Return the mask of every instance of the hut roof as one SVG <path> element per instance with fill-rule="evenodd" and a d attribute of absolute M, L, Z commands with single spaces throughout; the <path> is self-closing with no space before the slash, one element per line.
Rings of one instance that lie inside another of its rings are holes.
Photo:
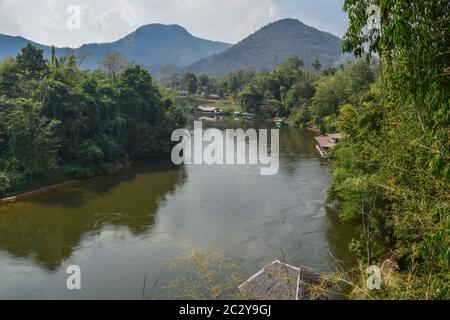
<path fill-rule="evenodd" d="M 331 139 L 329 136 L 319 136 L 315 138 L 318 144 L 321 148 L 331 148 L 335 146 L 335 144 Z"/>
<path fill-rule="evenodd" d="M 320 275 L 307 268 L 299 268 L 276 260 L 267 265 L 261 270 L 251 277 L 241 285 L 239 287 L 240 291 L 248 294 L 257 299 L 293 300 L 305 300 L 310 298 L 310 289 L 311 285 L 316 285 L 320 283 Z"/>
<path fill-rule="evenodd" d="M 209 107 L 199 106 L 198 109 L 199 111 L 206 112 L 213 112 L 219 109 L 216 107 Z"/>

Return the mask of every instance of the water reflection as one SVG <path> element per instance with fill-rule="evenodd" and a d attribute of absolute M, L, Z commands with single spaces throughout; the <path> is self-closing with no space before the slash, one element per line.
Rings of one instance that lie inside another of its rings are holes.
<path fill-rule="evenodd" d="M 310 132 L 294 128 L 282 128 L 280 132 L 280 172 L 274 176 L 260 176 L 259 166 L 241 165 L 174 167 L 168 160 L 139 163 L 118 173 L 97 178 L 64 190 L 43 195 L 27 201 L 0 207 L 0 298 L 105 299 L 141 299 L 142 283 L 145 273 L 149 283 L 160 278 L 152 293 L 153 297 L 171 298 L 165 288 L 177 275 L 168 271 L 166 263 L 174 257 L 182 255 L 194 247 L 198 247 L 220 251 L 229 259 L 240 263 L 240 273 L 249 276 L 274 259 L 281 259 L 282 250 L 288 262 L 297 265 L 304 265 L 323 271 L 332 270 L 331 252 L 336 258 L 351 262 L 352 258 L 347 249 L 348 243 L 353 236 L 354 228 L 340 223 L 335 213 L 327 212 L 324 205 L 325 194 L 330 182 L 328 168 L 322 165 L 315 151 L 313 136 Z M 213 127 L 220 129 L 275 128 L 273 123 L 226 119 L 213 122 L 204 121 L 204 128 Z M 83 291 L 70 293 L 65 287 L 66 276 L 65 269 L 70 264 L 79 264 L 83 271 Z"/>
<path fill-rule="evenodd" d="M 317 159 L 317 151 L 315 145 L 314 135 L 309 131 L 293 127 L 285 127 L 279 131 L 280 145 L 280 169 L 291 176 L 299 168 L 297 165 L 299 159 Z M 260 120 L 250 121 L 245 119 L 239 118 L 224 117 L 219 119 L 213 118 L 206 120 L 206 117 L 198 118 L 197 120 L 202 122 L 203 129 L 216 128 L 220 130 L 233 129 L 242 129 L 245 131 L 249 129 L 277 129 L 275 122 L 264 120 Z M 269 151 L 270 149 L 270 132 L 268 134 Z M 193 127 L 188 128 L 193 130 Z M 247 160 L 249 155 L 247 153 Z M 258 155 L 251 155 L 255 157 Z M 207 143 L 204 144 L 206 147 Z"/>
<path fill-rule="evenodd" d="M 30 258 L 40 265 L 54 271 L 80 244 L 84 236 L 95 234 L 107 225 L 126 227 L 136 236 L 145 232 L 155 224 L 156 214 L 160 206 L 170 194 L 186 181 L 186 173 L 184 169 L 173 166 L 166 162 L 156 162 L 151 165 L 137 164 L 118 173 L 101 177 L 82 183 L 76 187 L 44 195 L 19 203 L 7 205 L 0 216 L 0 250 L 6 251 L 15 257 Z"/>

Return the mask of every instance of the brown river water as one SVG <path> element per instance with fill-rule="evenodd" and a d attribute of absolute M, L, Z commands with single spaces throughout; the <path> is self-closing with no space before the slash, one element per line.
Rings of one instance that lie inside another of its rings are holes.
<path fill-rule="evenodd" d="M 280 170 L 276 176 L 261 176 L 257 165 L 191 166 L 174 166 L 169 159 L 138 163 L 116 173 L 81 182 L 77 185 L 31 198 L 17 203 L 0 205 L 0 299 L 142 299 L 144 277 L 149 285 L 146 298 L 173 298 L 166 286 L 181 275 L 167 267 L 170 261 L 194 248 L 219 251 L 228 259 L 236 262 L 242 275 L 250 276 L 266 264 L 283 256 L 291 264 L 311 267 L 324 272 L 333 270 L 333 259 L 338 259 L 350 265 L 356 262 L 348 250 L 348 243 L 356 236 L 354 227 L 340 222 L 336 213 L 325 207 L 325 196 L 330 183 L 329 167 L 323 165 L 315 147 L 313 133 L 295 128 L 282 128 L 280 132 Z M 230 119 L 208 122 L 208 127 L 225 128 L 272 128 L 273 124 Z M 71 291 L 66 288 L 66 270 L 69 265 L 79 265 L 82 271 L 82 289 Z"/>

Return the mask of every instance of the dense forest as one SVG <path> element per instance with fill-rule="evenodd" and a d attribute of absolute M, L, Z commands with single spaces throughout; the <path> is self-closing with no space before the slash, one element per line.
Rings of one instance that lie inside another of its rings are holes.
<path fill-rule="evenodd" d="M 396 273 L 383 275 L 383 290 L 354 290 L 354 296 L 361 298 L 402 299 L 448 299 L 450 295 L 450 237 L 450 156 L 449 152 L 450 88 L 450 2 L 441 0 L 431 1 L 375 1 L 381 7 L 381 30 L 369 30 L 365 27 L 370 13 L 367 1 L 355 0 L 345 0 L 345 9 L 348 13 L 350 25 L 345 38 L 345 49 L 359 56 L 366 54 L 368 59 L 379 58 L 381 65 L 381 75 L 365 94 L 340 106 L 338 114 L 337 125 L 345 138 L 335 150 L 333 164 L 334 172 L 330 198 L 339 200 L 341 204 L 340 215 L 344 221 L 354 220 L 360 223 L 361 239 L 351 244 L 365 265 L 388 260 L 397 262 Z"/>
<path fill-rule="evenodd" d="M 217 78 L 189 73 L 182 75 L 173 74 L 162 81 L 163 85 L 172 89 L 183 90 L 193 97 L 213 94 L 225 99 L 234 100 L 242 111 L 253 113 L 259 117 L 269 119 L 278 117 L 287 118 L 292 125 L 299 126 L 306 126 L 311 125 L 325 132 L 337 129 L 337 117 L 341 106 L 348 103 L 358 103 L 363 96 L 367 94 L 370 88 L 378 79 L 380 66 L 378 61 L 371 62 L 361 59 L 343 64 L 338 68 L 322 68 L 321 63 L 317 58 L 314 62 L 313 67 L 306 68 L 303 59 L 296 56 L 291 56 L 272 71 L 256 73 L 251 71 L 242 70 L 231 73 L 224 77 Z"/>
<path fill-rule="evenodd" d="M 141 66 L 130 64 L 113 53 L 104 58 L 100 69 L 93 72 L 79 70 L 76 57 L 52 58 L 46 61 L 41 50 L 29 45 L 14 59 L 9 59 L 0 64 L 0 195 L 14 194 L 35 187 L 74 178 L 92 176 L 109 170 L 117 165 L 166 153 L 170 150 L 170 132 L 186 123 L 185 112 L 169 97 L 182 90 L 193 96 L 213 94 L 236 101 L 244 111 L 266 118 L 286 117 L 291 125 L 307 126 L 319 129 L 322 133 L 341 132 L 344 138 L 331 153 L 332 184 L 328 194 L 329 200 L 338 203 L 341 221 L 358 223 L 361 237 L 348 245 L 359 258 L 362 272 L 353 284 L 352 298 L 403 299 L 448 299 L 450 295 L 450 127 L 450 2 L 442 0 L 405 2 L 385 0 L 375 1 L 381 8 L 381 30 L 366 29 L 369 5 L 365 0 L 346 0 L 344 8 L 349 16 L 349 28 L 344 39 L 344 48 L 359 59 L 336 68 L 322 67 L 320 58 L 307 67 L 301 57 L 292 56 L 272 71 L 263 72 L 237 71 L 219 78 L 191 73 L 180 75 L 172 74 L 161 81 L 162 89 Z M 365 290 L 365 267 L 389 261 L 393 269 L 383 280 L 382 290 Z"/>
<path fill-rule="evenodd" d="M 101 68 L 95 72 L 80 71 L 75 56 L 56 58 L 54 52 L 49 62 L 44 59 L 43 51 L 31 45 L 27 45 L 15 59 L 9 59 L 0 64 L 0 195 L 8 195 L 73 178 L 88 177 L 110 170 L 115 166 L 132 161 L 161 155 L 170 151 L 170 135 L 173 129 L 184 125 L 185 119 L 184 113 L 172 104 L 171 100 L 164 98 L 149 73 L 140 66 L 128 64 L 113 54 L 106 56 L 101 64 Z"/>

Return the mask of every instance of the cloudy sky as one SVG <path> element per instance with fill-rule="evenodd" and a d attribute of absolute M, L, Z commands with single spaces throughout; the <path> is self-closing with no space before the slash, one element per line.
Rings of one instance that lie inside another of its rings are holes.
<path fill-rule="evenodd" d="M 0 0 L 0 34 L 19 35 L 39 43 L 60 46 L 77 47 L 85 43 L 114 41 L 133 31 L 141 25 L 152 23 L 179 24 L 196 36 L 208 39 L 235 43 L 267 24 L 282 18 L 296 18 L 313 27 L 341 36 L 345 31 L 347 22 L 345 13 L 342 12 L 343 0 Z M 69 6 L 78 6 L 80 10 L 81 24 L 79 29 L 68 29 L 67 22 L 70 15 L 67 10 Z"/>

